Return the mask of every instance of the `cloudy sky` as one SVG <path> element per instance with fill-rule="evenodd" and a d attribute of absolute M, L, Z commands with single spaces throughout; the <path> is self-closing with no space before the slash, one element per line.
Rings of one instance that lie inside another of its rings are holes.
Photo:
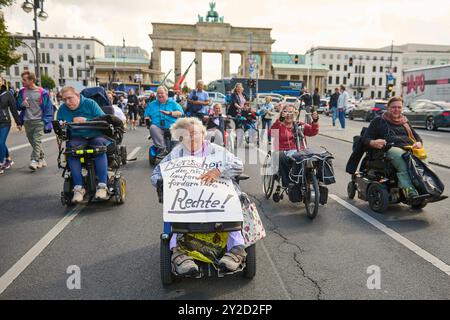
<path fill-rule="evenodd" d="M 276 40 L 272 51 L 285 51 L 304 54 L 311 46 L 330 46 L 379 47 L 390 45 L 392 40 L 397 44 L 409 43 L 450 44 L 450 0 L 308 0 L 279 0 L 275 1 L 263 0 L 216 0 L 216 8 L 220 15 L 225 17 L 225 22 L 235 26 L 272 28 L 272 38 Z M 40 22 L 39 28 L 42 35 L 94 36 L 109 45 L 121 45 L 123 36 L 126 40 L 126 44 L 139 46 L 151 53 L 152 43 L 148 36 L 152 31 L 150 22 L 196 24 L 198 14 L 205 15 L 209 8 L 208 3 L 212 0 L 173 0 L 169 1 L 137 0 L 130 1 L 116 0 L 45 0 L 45 9 L 49 16 L 47 22 Z M 23 0 L 16 0 L 16 4 L 3 10 L 10 32 L 32 33 L 33 28 L 32 17 L 20 8 Z M 203 79 L 209 81 L 220 78 L 221 62 L 219 54 L 203 54 Z M 166 72 L 173 68 L 173 53 L 163 53 L 162 71 Z M 182 70 L 186 68 L 194 57 L 194 53 L 182 53 Z M 231 55 L 231 72 L 236 72 L 240 62 L 239 56 Z M 188 77 L 189 84 L 193 82 L 194 69 Z M 210 69 L 206 66 L 217 66 Z"/>

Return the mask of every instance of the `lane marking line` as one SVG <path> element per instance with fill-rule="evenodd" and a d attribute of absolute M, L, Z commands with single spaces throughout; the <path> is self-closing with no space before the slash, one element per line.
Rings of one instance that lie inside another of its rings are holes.
<path fill-rule="evenodd" d="M 136 147 L 127 157 L 127 159 L 133 159 L 137 153 L 141 150 L 141 147 Z"/>
<path fill-rule="evenodd" d="M 438 258 L 434 256 L 403 236 L 391 229 L 386 226 L 368 214 L 356 207 L 345 201 L 339 197 L 331 193 L 330 197 L 337 202 L 347 209 L 351 211 L 358 216 L 396 241 L 402 245 L 416 254 L 423 259 L 429 262 L 449 276 L 450 276 L 450 266 L 445 263 Z"/>
<path fill-rule="evenodd" d="M 292 299 L 281 277 L 281 276 L 276 268 L 275 264 L 271 258 L 267 249 L 264 243 L 264 240 L 260 242 L 263 249 L 265 253 L 267 258 L 273 269 L 278 280 L 287 300 L 292 300 Z"/>
<path fill-rule="evenodd" d="M 29 147 L 31 147 L 31 145 L 30 143 L 26 143 L 26 144 L 19 145 L 11 148 L 8 148 L 10 152 L 18 151 L 19 150 Z M 42 143 L 48 142 L 49 141 L 56 140 L 56 136 L 53 137 L 42 139 Z"/>
<path fill-rule="evenodd" d="M 33 262 L 54 239 L 60 234 L 81 211 L 85 207 L 81 204 L 72 210 L 62 219 L 41 239 L 18 261 L 0 278 L 0 295 L 4 292 L 23 271 Z"/>

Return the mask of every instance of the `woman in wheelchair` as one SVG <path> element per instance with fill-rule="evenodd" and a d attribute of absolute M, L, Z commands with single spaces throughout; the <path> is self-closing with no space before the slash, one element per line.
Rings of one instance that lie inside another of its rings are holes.
<path fill-rule="evenodd" d="M 269 134 L 272 138 L 274 150 L 278 153 L 279 161 L 279 173 L 281 177 L 283 187 L 288 187 L 290 182 L 289 174 L 292 164 L 287 154 L 290 152 L 298 152 L 294 134 L 295 129 L 296 113 L 294 106 L 288 105 L 284 105 L 281 110 L 280 117 L 272 126 L 269 131 Z M 304 136 L 312 137 L 317 135 L 319 132 L 319 118 L 317 112 L 312 113 L 313 122 L 312 125 L 301 122 L 297 124 L 303 127 L 303 132 Z M 305 143 L 301 143 L 300 147 L 301 151 L 307 147 L 305 138 Z"/>
<path fill-rule="evenodd" d="M 406 149 L 423 149 L 423 144 L 422 139 L 414 129 L 410 125 L 406 117 L 402 115 L 403 105 L 403 101 L 401 97 L 394 97 L 389 100 L 387 107 L 387 112 L 380 117 L 375 118 L 370 124 L 364 136 L 363 142 L 366 146 L 380 151 L 388 145 L 393 146 L 386 152 L 397 172 L 399 186 L 407 199 L 414 199 L 420 195 L 414 186 L 408 173 L 407 163 L 402 156 L 407 152 Z"/>
<path fill-rule="evenodd" d="M 58 111 L 57 120 L 70 123 L 84 123 L 98 117 L 106 115 L 94 100 L 88 99 L 82 96 L 72 87 L 64 87 L 61 92 L 63 103 Z M 100 131 L 90 130 L 76 130 L 71 134 L 71 138 L 67 143 L 67 148 L 77 149 L 78 148 L 107 146 L 111 143 Z M 99 182 L 97 188 L 95 199 L 100 200 L 109 200 L 107 189 L 108 167 L 107 153 L 104 153 L 96 156 L 95 161 L 95 168 Z M 80 159 L 69 157 L 68 162 L 72 176 L 74 188 L 73 203 L 78 203 L 82 202 L 86 191 L 83 185 L 82 168 Z"/>
<path fill-rule="evenodd" d="M 258 129 L 257 125 L 259 113 L 250 107 L 250 102 L 245 102 L 243 109 L 240 111 L 239 116 L 237 132 L 238 146 L 242 145 L 244 136 L 247 131 L 249 135 L 249 142 L 256 143 L 258 136 Z"/>
<path fill-rule="evenodd" d="M 219 102 L 213 105 L 213 113 L 209 115 L 204 117 L 204 121 L 206 124 L 207 134 L 206 139 L 209 141 L 213 141 L 215 144 L 222 145 L 224 144 L 224 137 L 223 135 L 227 129 L 231 129 L 231 121 L 227 117 L 222 115 L 222 106 Z M 214 138 L 214 140 L 211 139 Z"/>
<path fill-rule="evenodd" d="M 211 183 L 221 177 L 228 178 L 236 177 L 242 174 L 243 170 L 243 164 L 241 160 L 222 147 L 211 143 L 206 140 L 206 129 L 198 118 L 180 118 L 171 128 L 172 137 L 178 139 L 183 137 L 182 143 L 176 146 L 169 155 L 162 160 L 161 164 L 156 167 L 151 177 L 152 186 L 158 187 L 158 180 L 162 179 L 161 169 L 160 165 L 170 160 L 186 156 L 205 157 L 213 154 L 220 155 L 224 162 L 224 166 L 219 169 L 213 169 L 201 176 L 200 179 L 206 183 Z M 241 266 L 247 255 L 245 248 L 245 243 L 241 231 L 229 232 L 227 247 L 227 252 L 219 262 L 219 266 L 231 272 L 236 271 Z M 177 238 L 177 234 L 173 234 L 170 243 L 170 248 L 172 251 L 172 263 L 178 275 L 188 275 L 197 273 L 199 270 L 198 266 L 191 257 L 178 250 Z M 240 189 L 235 182 L 235 188 L 239 195 L 241 194 Z"/>

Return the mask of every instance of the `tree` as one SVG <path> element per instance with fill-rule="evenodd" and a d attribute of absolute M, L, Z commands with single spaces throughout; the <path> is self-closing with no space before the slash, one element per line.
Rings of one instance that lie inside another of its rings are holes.
<path fill-rule="evenodd" d="M 20 41 L 13 39 L 7 31 L 7 28 L 2 12 L 0 12 L 0 72 L 5 70 L 11 66 L 18 63 L 21 59 L 21 55 L 16 52 L 14 49 L 20 45 Z M 5 6 L 10 6 L 15 0 L 0 0 L 0 9 Z"/>
<path fill-rule="evenodd" d="M 46 89 L 50 90 L 54 89 L 56 85 L 55 86 L 55 81 L 50 77 L 46 75 L 42 75 L 41 77 L 41 81 L 42 85 L 41 86 Z"/>

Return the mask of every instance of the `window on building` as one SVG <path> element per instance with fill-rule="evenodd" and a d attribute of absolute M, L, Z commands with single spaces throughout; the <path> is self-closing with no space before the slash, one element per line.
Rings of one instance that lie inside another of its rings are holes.
<path fill-rule="evenodd" d="M 380 66 L 380 73 L 384 72 L 383 71 L 383 66 Z"/>
<path fill-rule="evenodd" d="M 280 74 L 277 76 L 279 80 L 287 80 L 287 75 L 283 74 Z"/>
<path fill-rule="evenodd" d="M 85 49 L 88 50 L 90 50 L 90 46 L 88 43 L 86 46 L 85 44 Z"/>
<path fill-rule="evenodd" d="M 25 53 L 24 52 L 22 59 L 24 62 L 27 61 L 28 61 L 28 55 Z"/>
<path fill-rule="evenodd" d="M 48 67 L 44 67 L 44 73 L 47 77 L 48 75 Z"/>
<path fill-rule="evenodd" d="M 72 44 L 69 43 L 68 45 L 68 49 L 71 50 L 72 48 Z"/>
<path fill-rule="evenodd" d="M 377 60 L 377 56 L 374 56 L 373 59 L 375 62 Z"/>
<path fill-rule="evenodd" d="M 344 59 L 347 60 L 349 59 L 349 56 L 347 55 L 346 54 Z"/>
<path fill-rule="evenodd" d="M 77 44 L 76 46 L 77 50 L 81 50 L 81 44 Z"/>
<path fill-rule="evenodd" d="M 384 56 L 383 56 L 379 58 L 381 59 L 379 60 L 384 61 Z"/>
<path fill-rule="evenodd" d="M 41 49 L 45 49 L 45 44 L 46 43 L 42 42 L 41 41 L 40 46 Z"/>
<path fill-rule="evenodd" d="M 376 78 L 372 78 L 372 86 L 375 86 L 376 82 Z"/>
<path fill-rule="evenodd" d="M 354 86 L 357 86 L 358 79 L 356 76 L 354 79 Z"/>
<path fill-rule="evenodd" d="M 362 73 L 365 74 L 365 66 L 362 66 Z"/>
<path fill-rule="evenodd" d="M 374 99 L 375 97 L 375 92 L 373 91 L 371 91 L 371 99 Z"/>
<path fill-rule="evenodd" d="M 336 85 L 339 85 L 340 83 L 340 78 L 338 75 L 336 78 Z"/>
<path fill-rule="evenodd" d="M 366 60 L 370 60 L 370 56 L 366 56 Z"/>
<path fill-rule="evenodd" d="M 381 76 L 379 79 L 379 86 L 382 86 L 383 84 L 383 79 Z"/>
<path fill-rule="evenodd" d="M 51 63 L 50 58 L 50 53 L 46 53 L 47 63 L 51 64 L 49 63 Z"/>
<path fill-rule="evenodd" d="M 81 55 L 78 55 L 77 58 L 77 62 L 80 63 L 82 62 L 82 58 Z"/>
<path fill-rule="evenodd" d="M 329 70 L 332 71 L 333 69 L 333 65 L 331 65 L 333 64 L 329 65 Z"/>
<path fill-rule="evenodd" d="M 290 80 L 296 80 L 294 81 L 300 80 L 300 76 L 298 75 L 291 75 Z"/>
<path fill-rule="evenodd" d="M 82 78 L 82 70 L 77 69 L 77 78 Z"/>
<path fill-rule="evenodd" d="M 343 77 L 343 84 L 346 85 L 347 85 L 347 77 Z"/>
<path fill-rule="evenodd" d="M 338 61 L 339 60 L 341 59 L 341 55 L 339 53 L 337 56 Z"/>
<path fill-rule="evenodd" d="M 337 65 L 336 68 L 337 71 L 340 71 L 340 65 Z"/>
<path fill-rule="evenodd" d="M 398 62 L 399 58 L 397 56 L 396 58 L 395 56 L 394 61 Z"/>
<path fill-rule="evenodd" d="M 65 76 L 65 70 L 60 64 L 59 72 L 60 78 L 64 78 Z"/>
<path fill-rule="evenodd" d="M 49 46 L 50 49 L 54 49 L 54 43 L 50 43 Z"/>
<path fill-rule="evenodd" d="M 330 84 L 331 86 L 333 78 L 330 76 L 328 80 L 328 84 Z"/>
<path fill-rule="evenodd" d="M 364 86 L 364 83 L 365 79 L 366 78 L 362 77 L 361 84 L 361 86 Z"/>
<path fill-rule="evenodd" d="M 19 76 L 20 75 L 20 71 L 18 66 L 15 66 L 14 68 L 14 72 L 15 76 Z"/>
<path fill-rule="evenodd" d="M 359 57 L 359 60 L 363 60 L 363 56 L 361 54 Z"/>
<path fill-rule="evenodd" d="M 35 48 L 35 42 L 32 42 L 31 45 L 32 48 Z"/>
<path fill-rule="evenodd" d="M 59 56 L 59 60 L 60 62 L 64 62 L 64 55 L 60 54 Z"/>
<path fill-rule="evenodd" d="M 376 71 L 376 66 L 373 66 L 373 71 L 371 72 L 375 73 Z"/>
<path fill-rule="evenodd" d="M 74 76 L 73 68 L 69 68 L 69 78 L 73 78 Z"/>
<path fill-rule="evenodd" d="M 344 65 L 344 71 L 348 71 L 348 66 L 346 65 Z"/>
<path fill-rule="evenodd" d="M 330 59 L 334 59 L 334 55 L 332 54 L 330 54 Z"/>
<path fill-rule="evenodd" d="M 327 55 L 326 54 L 322 54 L 322 59 L 326 59 Z"/>
<path fill-rule="evenodd" d="M 58 46 L 59 49 L 64 49 L 64 45 L 61 43 L 59 43 Z"/>

